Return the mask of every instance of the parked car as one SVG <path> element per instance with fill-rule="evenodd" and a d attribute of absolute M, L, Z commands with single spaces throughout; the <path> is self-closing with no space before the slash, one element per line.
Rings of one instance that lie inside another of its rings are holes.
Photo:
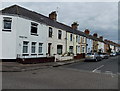
<path fill-rule="evenodd" d="M 117 52 L 117 55 L 120 55 L 120 52 Z"/>
<path fill-rule="evenodd" d="M 102 59 L 102 57 L 96 52 L 94 53 L 87 53 L 85 56 L 85 61 L 88 60 L 101 61 Z"/>
<path fill-rule="evenodd" d="M 118 54 L 115 52 L 111 53 L 110 52 L 110 56 L 116 56 Z"/>
<path fill-rule="evenodd" d="M 102 58 L 103 59 L 108 59 L 109 57 L 110 56 L 106 53 L 101 53 L 99 54 Z"/>

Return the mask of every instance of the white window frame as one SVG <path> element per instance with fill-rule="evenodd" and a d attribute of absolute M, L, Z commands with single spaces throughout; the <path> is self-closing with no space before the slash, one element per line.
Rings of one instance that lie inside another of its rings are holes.
<path fill-rule="evenodd" d="M 76 35 L 76 42 L 78 42 L 78 35 Z"/>
<path fill-rule="evenodd" d="M 60 30 L 58 30 L 58 39 L 61 39 L 62 39 L 62 31 Z M 59 35 L 61 35 L 61 37 L 59 38 Z"/>
<path fill-rule="evenodd" d="M 8 17 L 3 17 L 3 31 L 11 31 L 12 27 L 12 18 Z M 10 28 L 6 29 L 8 28 L 5 28 L 5 21 L 9 21 L 10 23 Z"/>
<path fill-rule="evenodd" d="M 70 41 L 73 41 L 73 34 L 70 34 Z M 71 35 L 72 35 L 72 36 L 71 37 Z"/>
<path fill-rule="evenodd" d="M 31 22 L 31 35 L 38 35 L 38 25 L 39 24 Z M 36 32 L 37 31 L 36 33 L 34 33 L 32 32 L 32 27 L 37 28 Z"/>
<path fill-rule="evenodd" d="M 57 54 L 60 55 L 62 55 L 63 51 L 63 45 L 57 45 Z M 58 47 L 59 46 L 61 46 L 61 49 L 59 48 Z M 60 50 L 60 54 L 59 52 Z"/>
<path fill-rule="evenodd" d="M 29 48 L 28 50 L 29 46 L 29 41 L 24 41 L 23 42 L 22 53 L 23 54 L 28 54 L 29 52 Z M 24 52 L 24 47 L 27 47 L 27 52 Z M 28 44 L 26 46 L 24 43 L 25 42 Z"/>
<path fill-rule="evenodd" d="M 36 48 L 37 42 L 31 42 L 31 50 L 31 54 L 36 54 Z M 35 52 L 32 52 L 32 49 L 35 48 Z M 34 46 L 32 43 L 35 43 Z"/>
<path fill-rule="evenodd" d="M 85 48 L 86 47 L 82 46 L 82 53 L 85 53 Z M 83 51 L 83 49 L 84 49 L 84 50 Z"/>
<path fill-rule="evenodd" d="M 51 27 L 49 27 L 48 36 L 50 38 L 54 37 L 53 36 L 53 28 Z"/>
<path fill-rule="evenodd" d="M 38 43 L 38 54 L 43 54 L 43 43 Z M 41 53 L 40 51 L 41 48 Z"/>

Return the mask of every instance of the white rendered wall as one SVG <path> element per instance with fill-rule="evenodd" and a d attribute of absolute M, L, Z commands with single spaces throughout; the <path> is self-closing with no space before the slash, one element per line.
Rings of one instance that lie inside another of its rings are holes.
<path fill-rule="evenodd" d="M 23 41 L 27 41 L 29 42 L 28 46 L 29 44 L 28 49 L 28 54 L 29 54 L 28 56 L 24 56 L 23 58 L 27 58 L 42 57 L 46 57 L 47 49 L 45 48 L 47 48 L 46 44 L 47 46 L 46 40 L 46 36 L 47 26 L 38 22 L 27 19 L 22 18 L 18 17 L 17 20 L 17 27 L 19 27 L 15 30 L 17 30 L 17 50 L 16 48 L 17 54 L 15 55 L 20 55 L 21 58 L 21 56 L 23 53 L 22 54 L 23 48 Z M 34 35 L 31 35 L 31 22 L 39 24 L 38 25 L 37 32 L 38 36 Z M 32 42 L 36 42 L 37 43 L 36 46 L 36 53 L 34 53 L 38 55 L 31 55 L 31 44 Z M 44 55 L 39 55 L 38 50 L 38 45 L 39 43 L 43 43 L 42 50 L 42 54 Z"/>
<path fill-rule="evenodd" d="M 2 59 L 2 27 L 0 27 L 0 59 Z M 2 26 L 2 15 L 0 15 L 0 26 Z"/>
<path fill-rule="evenodd" d="M 9 17 L 12 18 L 12 24 L 11 29 L 12 27 L 11 32 L 3 31 L 1 29 L 2 33 L 2 59 L 16 59 L 16 17 L 10 16 L 1 15 L 3 16 L 1 17 Z M 3 22 L 3 18 L 2 18 L 2 22 Z M 2 26 L 3 28 L 3 25 Z"/>
<path fill-rule="evenodd" d="M 101 50 L 102 48 L 102 52 L 104 52 L 104 43 L 102 42 L 98 42 L 98 52 L 100 48 Z"/>
<path fill-rule="evenodd" d="M 114 47 L 115 46 L 111 45 L 110 44 L 111 52 L 115 52 Z"/>
<path fill-rule="evenodd" d="M 66 49 L 66 39 L 65 41 L 66 35 L 66 31 L 63 31 L 65 30 L 54 28 L 56 27 L 47 26 L 46 30 L 47 34 L 46 32 L 47 40 L 46 39 L 47 45 L 46 43 L 47 47 L 47 53 L 48 51 L 48 43 L 52 43 L 51 48 L 51 56 L 54 56 L 54 54 L 57 54 L 57 45 L 62 45 L 63 46 L 62 53 L 63 55 L 65 53 Z M 53 35 L 51 39 L 48 35 L 49 35 L 49 27 L 51 27 L 53 31 Z M 61 39 L 58 39 L 58 30 L 61 30 L 62 31 L 62 35 Z"/>

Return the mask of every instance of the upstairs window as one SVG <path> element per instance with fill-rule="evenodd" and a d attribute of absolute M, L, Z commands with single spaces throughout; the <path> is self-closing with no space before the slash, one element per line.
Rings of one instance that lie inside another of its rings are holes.
<path fill-rule="evenodd" d="M 70 41 L 72 41 L 73 37 L 71 33 L 70 36 Z"/>
<path fill-rule="evenodd" d="M 81 37 L 81 43 L 84 43 L 84 37 Z"/>
<path fill-rule="evenodd" d="M 62 31 L 60 30 L 58 30 L 58 39 L 61 39 L 62 37 Z"/>
<path fill-rule="evenodd" d="M 36 23 L 31 23 L 31 35 L 37 35 L 37 28 L 38 24 Z"/>
<path fill-rule="evenodd" d="M 52 37 L 52 32 L 53 32 L 51 27 L 49 27 L 49 37 L 53 38 Z"/>
<path fill-rule="evenodd" d="M 12 18 L 6 17 L 4 17 L 3 24 L 3 31 L 11 31 Z"/>
<path fill-rule="evenodd" d="M 76 34 L 76 42 L 78 42 L 78 36 Z"/>
<path fill-rule="evenodd" d="M 78 36 L 78 43 L 80 43 L 80 36 Z"/>
<path fill-rule="evenodd" d="M 85 37 L 82 38 L 82 43 L 85 43 Z"/>

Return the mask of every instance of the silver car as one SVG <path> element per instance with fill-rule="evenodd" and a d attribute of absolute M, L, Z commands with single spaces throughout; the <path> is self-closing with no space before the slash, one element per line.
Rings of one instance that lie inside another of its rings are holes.
<path fill-rule="evenodd" d="M 85 61 L 88 60 L 101 61 L 102 59 L 102 57 L 96 52 L 94 53 L 87 53 L 85 56 Z"/>
<path fill-rule="evenodd" d="M 99 54 L 102 58 L 103 59 L 108 59 L 109 57 L 110 56 L 106 53 L 99 53 Z"/>
<path fill-rule="evenodd" d="M 115 52 L 111 53 L 110 52 L 110 56 L 116 56 L 118 54 Z"/>

